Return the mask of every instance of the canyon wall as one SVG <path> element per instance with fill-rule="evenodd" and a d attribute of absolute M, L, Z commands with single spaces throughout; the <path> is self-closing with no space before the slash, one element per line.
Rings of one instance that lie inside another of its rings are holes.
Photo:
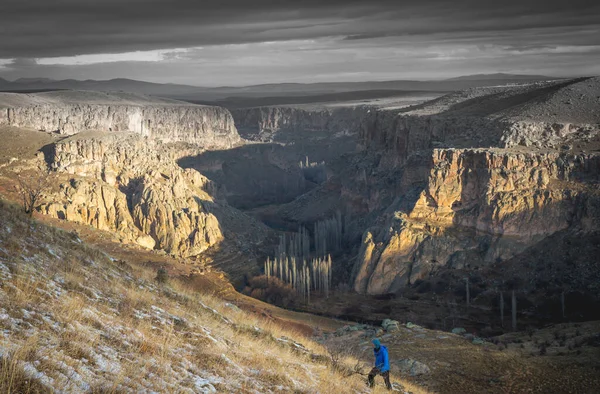
<path fill-rule="evenodd" d="M 231 112 L 240 133 L 247 138 L 264 132 L 291 131 L 325 131 L 331 134 L 354 134 L 363 127 L 371 112 L 371 108 L 366 106 L 346 107 L 288 106 L 272 106 L 270 107 L 261 107 L 232 109 Z"/>
<path fill-rule="evenodd" d="M 361 144 L 368 149 L 383 150 L 391 153 L 390 163 L 401 164 L 415 151 L 434 148 L 482 148 L 493 147 L 508 148 L 520 146 L 536 148 L 557 149 L 570 137 L 579 135 L 585 138 L 596 135 L 600 130 L 600 124 L 592 123 L 577 124 L 566 122 L 525 121 L 500 118 L 473 116 L 423 115 L 407 115 L 388 110 L 373 110 L 365 120 L 359 134 Z"/>
<path fill-rule="evenodd" d="M 199 254 L 222 240 L 222 232 L 217 218 L 205 208 L 204 204 L 213 202 L 214 185 L 197 171 L 181 169 L 174 161 L 185 151 L 154 139 L 131 133 L 83 133 L 57 143 L 46 152 L 46 160 L 55 171 L 75 176 L 68 183 L 62 184 L 57 192 L 47 200 L 55 201 L 40 207 L 41 212 L 52 216 L 93 226 L 99 229 L 117 232 L 124 241 L 136 242 L 145 247 L 161 249 L 181 256 L 190 256 Z"/>
<path fill-rule="evenodd" d="M 224 108 L 192 105 L 161 105 L 89 104 L 52 103 L 18 106 L 9 106 L 0 110 L 0 125 L 7 125 L 70 135 L 90 130 L 133 132 L 167 142 L 178 141 L 192 143 L 210 149 L 224 149 L 239 144 L 240 139 L 229 111 Z"/>
<path fill-rule="evenodd" d="M 586 230 L 599 229 L 600 203 L 596 184 L 600 179 L 600 154 L 563 154 L 556 152 L 518 152 L 501 149 L 434 149 L 431 155 L 426 183 L 422 186 L 415 182 L 415 173 L 423 173 L 423 168 L 412 170 L 409 165 L 404 170 L 399 193 L 404 196 L 412 194 L 416 197 L 407 205 L 406 197 L 399 199 L 390 205 L 378 219 L 378 223 L 366 230 L 354 270 L 354 289 L 360 293 L 377 294 L 397 291 L 408 284 L 427 277 L 441 267 L 474 269 L 479 266 L 508 259 L 549 235 L 571 227 L 577 227 Z"/>
<path fill-rule="evenodd" d="M 597 134 L 600 130 L 600 124 L 594 123 L 559 121 L 523 120 L 500 116 L 482 116 L 478 114 L 431 113 L 426 110 L 420 110 L 418 106 L 399 110 L 380 108 L 373 106 L 341 107 L 273 107 L 242 108 L 230 110 L 240 132 L 245 138 L 256 139 L 263 133 L 268 139 L 275 132 L 326 131 L 332 136 L 339 134 L 358 136 L 356 142 L 360 148 L 382 150 L 393 153 L 386 158 L 392 165 L 403 164 L 410 155 L 417 151 L 436 148 L 482 148 L 493 147 L 508 148 L 520 146 L 536 148 L 559 148 L 568 137 L 579 136 L 586 138 Z"/>

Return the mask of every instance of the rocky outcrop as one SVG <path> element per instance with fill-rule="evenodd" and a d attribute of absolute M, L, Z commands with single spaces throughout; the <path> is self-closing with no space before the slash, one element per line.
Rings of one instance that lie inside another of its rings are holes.
<path fill-rule="evenodd" d="M 135 223 L 145 234 L 149 234 L 156 242 L 158 248 L 182 256 L 192 256 L 200 254 L 211 246 L 215 245 L 223 239 L 220 225 L 215 215 L 207 211 L 203 204 L 203 200 L 209 202 L 213 200 L 202 189 L 207 180 L 197 172 L 192 170 L 165 173 L 152 171 L 137 182 L 130 197 Z"/>
<path fill-rule="evenodd" d="M 104 134 L 85 133 L 60 142 L 46 152 L 46 159 L 57 172 L 75 175 L 77 180 L 72 180 L 69 185 L 61 185 L 61 192 L 52 198 L 57 202 L 41 207 L 42 212 L 59 218 L 87 224 L 103 230 L 116 231 L 124 240 L 133 241 L 146 247 L 152 247 L 182 256 L 190 256 L 199 254 L 223 239 L 218 219 L 204 207 L 204 202 L 212 203 L 214 188 L 210 180 L 193 170 L 182 170 L 174 161 L 186 151 L 137 134 L 118 133 Z"/>
<path fill-rule="evenodd" d="M 60 219 L 92 226 L 99 229 L 117 233 L 120 241 L 124 243 L 130 243 L 134 242 L 146 248 L 152 249 L 156 246 L 153 238 L 145 234 L 137 228 L 128 209 L 126 196 L 118 190 L 99 181 L 80 179 L 73 179 L 69 182 L 61 184 L 58 193 L 52 197 L 53 202 L 41 205 L 39 209 L 43 214 Z"/>
<path fill-rule="evenodd" d="M 427 365 L 423 363 L 413 359 L 402 359 L 394 361 L 394 366 L 397 367 L 400 372 L 414 377 L 421 375 L 428 374 L 432 371 Z"/>
<path fill-rule="evenodd" d="M 194 105 L 181 102 L 153 102 L 136 104 L 135 102 L 119 100 L 115 97 L 109 96 L 102 101 L 93 101 L 86 104 L 86 96 L 76 103 L 63 97 L 29 96 L 10 101 L 4 96 L 0 97 L 0 124 L 70 135 L 90 130 L 131 132 L 168 142 L 178 141 L 191 143 L 207 148 L 229 148 L 240 143 L 240 139 L 230 113 L 225 108 Z"/>
<path fill-rule="evenodd" d="M 504 150 L 438 149 L 433 151 L 427 183 L 419 193 L 414 192 L 414 183 L 402 180 L 403 195 L 407 195 L 411 186 L 416 199 L 408 207 L 405 200 L 388 208 L 389 213 L 380 218 L 381 223 L 365 232 L 355 269 L 354 289 L 360 293 L 377 294 L 396 291 L 409 284 L 426 277 L 440 267 L 467 268 L 510 258 L 534 243 L 555 232 L 574 226 L 590 230 L 600 225 L 597 196 L 588 189 L 600 178 L 600 156 L 596 154 L 522 153 Z M 408 180 L 414 175 L 409 167 L 403 170 Z"/>

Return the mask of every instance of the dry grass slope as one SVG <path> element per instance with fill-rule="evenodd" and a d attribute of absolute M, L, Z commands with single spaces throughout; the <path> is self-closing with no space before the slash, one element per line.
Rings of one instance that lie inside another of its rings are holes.
<path fill-rule="evenodd" d="M 351 359 L 340 360 L 335 367 L 325 348 L 301 335 L 260 318 L 216 297 L 195 292 L 174 280 L 162 285 L 155 281 L 156 272 L 113 259 L 96 249 L 87 246 L 74 234 L 43 225 L 26 217 L 15 207 L 0 200 L 0 374 L 0 393 L 44 393 L 48 392 L 93 393 L 155 392 L 168 393 L 202 393 L 221 392 L 244 393 L 350 393 L 383 392 L 382 384 L 372 391 L 365 387 L 364 377 L 355 374 L 347 376 L 356 361 Z M 405 383 L 405 388 L 413 393 L 425 393 L 417 387 Z"/>

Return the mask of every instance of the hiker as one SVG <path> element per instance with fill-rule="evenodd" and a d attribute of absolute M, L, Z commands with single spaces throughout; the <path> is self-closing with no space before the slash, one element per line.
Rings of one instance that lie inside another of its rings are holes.
<path fill-rule="evenodd" d="M 368 383 L 369 387 L 374 387 L 374 379 L 376 375 L 381 375 L 383 378 L 386 386 L 388 390 L 391 390 L 392 388 L 389 377 L 389 368 L 390 370 L 388 352 L 386 347 L 382 346 L 379 339 L 375 338 L 372 342 L 374 346 L 375 363 L 375 367 L 369 372 L 368 379 Z"/>

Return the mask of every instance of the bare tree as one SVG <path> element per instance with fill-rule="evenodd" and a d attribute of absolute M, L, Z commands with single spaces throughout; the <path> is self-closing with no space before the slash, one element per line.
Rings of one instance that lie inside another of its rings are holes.
<path fill-rule="evenodd" d="M 17 176 L 18 184 L 15 188 L 20 195 L 22 200 L 23 210 L 31 217 L 42 195 L 48 188 L 50 183 L 49 178 L 49 171 L 38 169 L 33 172 L 28 174 L 19 173 Z"/>
<path fill-rule="evenodd" d="M 466 303 L 468 309 L 470 306 L 470 293 L 469 278 L 467 277 L 465 278 L 466 294 Z"/>
<path fill-rule="evenodd" d="M 331 364 L 333 368 L 342 373 L 346 378 L 356 374 L 367 377 L 368 365 L 360 360 L 359 353 L 357 345 L 349 345 L 346 343 L 337 343 L 335 344 L 328 344 L 326 348 L 329 355 Z M 354 363 L 350 366 L 346 362 L 351 360 L 354 359 Z"/>
<path fill-rule="evenodd" d="M 504 298 L 503 293 L 504 292 L 500 291 L 500 313 L 501 327 L 504 327 Z"/>
<path fill-rule="evenodd" d="M 512 327 L 513 331 L 516 331 L 517 327 L 517 301 L 514 289 L 512 292 L 512 318 Z"/>

